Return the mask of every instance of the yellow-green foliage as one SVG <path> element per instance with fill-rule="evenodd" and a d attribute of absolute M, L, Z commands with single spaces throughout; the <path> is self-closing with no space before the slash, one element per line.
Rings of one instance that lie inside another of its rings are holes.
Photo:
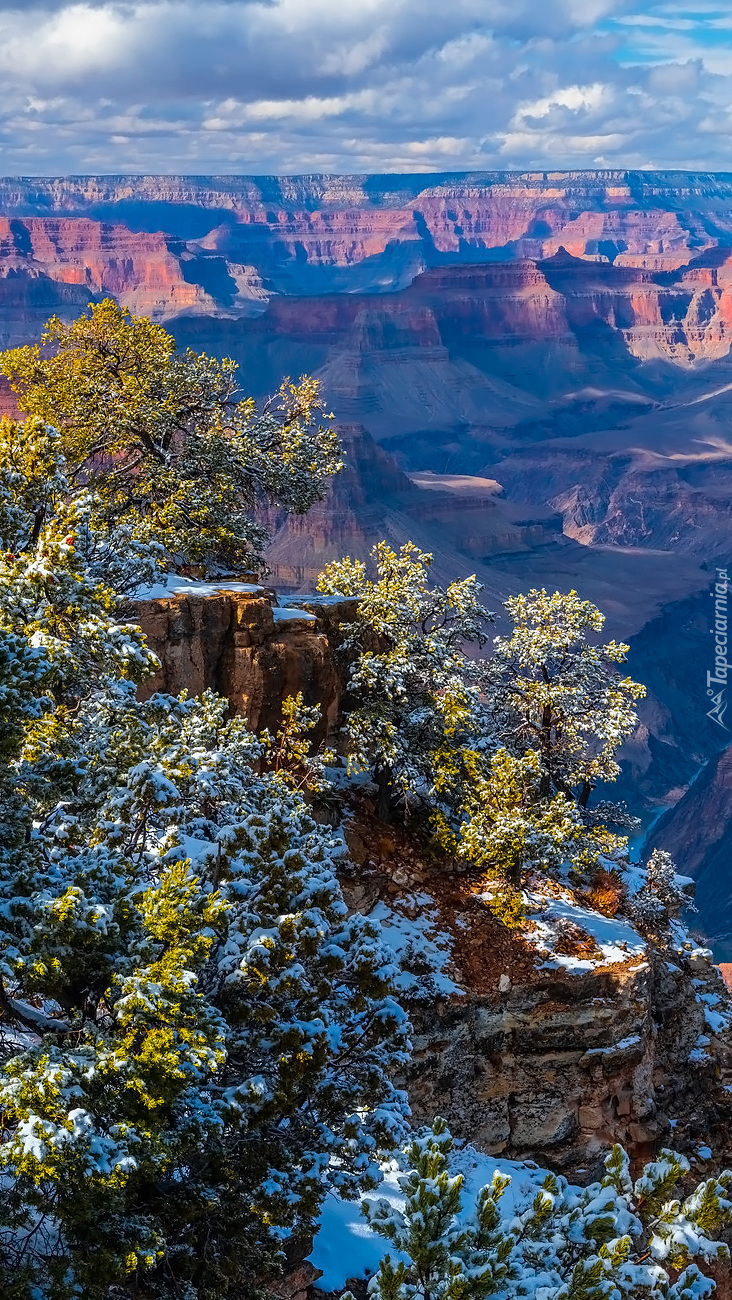
<path fill-rule="evenodd" d="M 438 809 L 434 818 L 440 846 L 458 855 L 491 878 L 507 880 L 516 887 L 525 871 L 531 869 L 551 874 L 569 860 L 579 871 L 594 863 L 600 853 L 616 852 L 624 846 L 625 840 L 611 835 L 604 826 L 589 826 L 574 801 L 562 793 L 550 798 L 542 798 L 540 757 L 532 750 L 515 757 L 502 746 L 488 759 L 472 750 L 454 752 L 447 748 L 437 753 L 435 787 L 437 797 L 459 805 L 460 819 L 458 826 Z"/>
<path fill-rule="evenodd" d="M 329 749 L 313 756 L 311 734 L 322 720 L 320 707 L 305 705 L 302 691 L 295 696 L 287 696 L 282 703 L 282 724 L 273 738 L 267 730 L 260 733 L 259 737 L 266 766 L 289 788 L 313 791 L 325 789 L 323 770 L 326 763 L 335 762 L 335 756 Z"/>
<path fill-rule="evenodd" d="M 239 399 L 235 363 L 188 351 L 177 354 L 172 336 L 146 318 L 137 318 L 107 298 L 68 326 L 55 316 L 47 323 L 40 344 L 13 349 L 0 355 L 0 370 L 7 376 L 21 410 L 59 429 L 70 475 L 77 486 L 93 483 L 105 519 L 134 521 L 165 542 L 171 561 L 233 566 L 260 563 L 266 533 L 251 517 L 255 504 L 269 501 L 300 514 L 325 493 L 329 476 L 339 469 L 337 438 L 321 403 L 317 382 L 305 376 L 296 384 L 285 379 L 276 397 L 259 412 L 252 398 Z"/>

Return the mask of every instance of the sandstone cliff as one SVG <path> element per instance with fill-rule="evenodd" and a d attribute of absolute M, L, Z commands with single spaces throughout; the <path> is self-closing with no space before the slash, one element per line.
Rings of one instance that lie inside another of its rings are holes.
<path fill-rule="evenodd" d="M 157 230 L 161 206 L 177 209 L 176 232 L 201 237 L 219 229 L 214 245 L 246 252 L 243 261 L 255 261 L 295 282 L 304 265 L 349 266 L 385 255 L 393 243 L 414 243 L 424 261 L 450 255 L 468 260 L 490 249 L 502 249 L 509 257 L 550 257 L 562 245 L 578 255 L 658 268 L 683 266 L 697 250 L 721 243 L 731 227 L 732 187 L 727 177 L 704 174 L 602 171 L 538 173 L 464 173 L 420 176 L 186 177 L 88 177 L 0 181 L 0 208 L 15 217 L 84 214 L 104 219 L 111 210 L 125 214 L 137 229 Z M 195 211 L 210 213 L 207 231 Z"/>
<path fill-rule="evenodd" d="M 160 662 L 160 670 L 140 688 L 143 699 L 158 691 L 196 695 L 209 688 L 228 699 L 233 714 L 245 717 L 253 730 L 276 729 L 281 721 L 281 705 L 284 698 L 302 691 L 306 704 L 321 708 L 321 724 L 315 739 L 322 739 L 335 727 L 342 691 L 331 646 L 338 641 L 338 621 L 348 616 L 349 606 L 323 604 L 317 615 L 307 610 L 279 609 L 263 589 L 229 590 L 224 582 L 216 594 L 190 592 L 132 602 L 128 613 L 141 627 Z"/>

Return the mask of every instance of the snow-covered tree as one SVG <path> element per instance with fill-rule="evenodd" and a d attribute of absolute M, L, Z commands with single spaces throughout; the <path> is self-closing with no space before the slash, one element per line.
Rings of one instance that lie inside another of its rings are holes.
<path fill-rule="evenodd" d="M 616 779 L 620 769 L 615 758 L 616 750 L 637 724 L 634 702 L 645 694 L 645 688 L 615 670 L 625 662 L 629 646 L 615 641 L 596 645 L 590 637 L 601 632 L 606 617 L 591 603 L 580 599 L 576 592 L 548 594 L 544 589 L 511 598 L 504 604 L 514 626 L 510 637 L 497 636 L 482 685 L 492 702 L 498 732 L 509 748 L 535 751 L 540 762 L 542 798 L 561 792 L 585 808 L 597 783 Z"/>
<path fill-rule="evenodd" d="M 408 541 L 397 554 L 386 542 L 379 542 L 371 554 L 376 578 L 369 578 L 364 563 L 347 559 L 329 564 L 317 582 L 320 593 L 358 598 L 356 620 L 344 626 L 343 651 L 350 661 L 349 691 L 352 701 L 345 724 L 351 768 L 371 770 L 379 792 L 379 815 L 387 818 L 393 797 L 399 791 L 430 790 L 433 754 L 448 736 L 455 745 L 461 729 L 471 722 L 478 696 L 465 650 L 466 643 L 485 644 L 485 623 L 492 617 L 479 602 L 481 586 L 473 576 L 452 583 L 446 588 L 429 585 L 429 571 L 433 558 Z"/>
<path fill-rule="evenodd" d="M 497 1173 L 491 1185 L 480 1190 L 472 1222 L 459 1222 L 463 1176 L 449 1174 L 447 1158 L 453 1143 L 444 1121 L 437 1119 L 430 1128 L 414 1136 L 407 1155 L 413 1167 L 399 1181 L 406 1198 L 403 1212 L 384 1199 L 363 1202 L 363 1211 L 372 1230 L 389 1240 L 403 1258 L 394 1263 L 387 1253 L 368 1291 L 377 1300 L 477 1300 L 494 1292 L 515 1273 L 509 1262 L 515 1241 L 500 1220 L 499 1201 L 511 1179 Z"/>
<path fill-rule="evenodd" d="M 7 760 L 16 757 L 24 736 L 24 727 L 53 705 L 71 707 L 108 671 L 138 680 L 148 671 L 152 660 L 138 629 L 119 621 L 119 597 L 105 582 L 110 548 L 116 557 L 112 566 L 121 585 L 153 575 L 156 549 L 132 538 L 126 530 L 111 543 L 109 530 L 101 530 L 92 544 L 88 537 L 95 501 L 88 492 L 69 500 L 69 487 L 58 433 L 36 418 L 19 424 L 0 419 L 0 706 L 0 755 Z"/>
<path fill-rule="evenodd" d="M 172 563 L 193 562 L 207 567 L 261 565 L 267 533 L 254 519 L 255 506 L 268 504 L 300 514 L 325 494 L 330 476 L 340 469 L 337 438 L 321 402 L 316 382 L 304 376 L 296 385 L 285 379 L 277 395 L 259 411 L 252 399 L 241 399 L 236 377 L 237 363 L 191 352 L 177 353 L 172 335 L 146 318 L 137 318 L 108 298 L 68 325 L 55 316 L 46 325 L 39 345 L 20 347 L 0 354 L 0 371 L 7 376 L 21 410 L 59 428 L 73 483 L 95 485 L 106 518 L 116 524 L 123 521 L 164 541 Z"/>
<path fill-rule="evenodd" d="M 631 916 L 641 930 L 652 932 L 668 928 L 671 919 L 684 908 L 689 912 L 697 911 L 691 898 L 686 894 L 677 879 L 677 866 L 667 851 L 656 848 L 652 852 L 645 866 L 642 887 L 631 897 Z"/>
<path fill-rule="evenodd" d="M 369 921 L 347 915 L 334 870 L 341 844 L 309 814 L 287 771 L 262 773 L 266 749 L 217 697 L 137 699 L 134 681 L 151 663 L 140 633 L 115 622 L 116 598 L 73 544 L 84 501 L 67 504 L 55 434 L 27 421 L 26 434 L 38 442 L 38 485 L 13 469 L 2 480 L 2 538 L 17 548 L 0 558 L 0 678 L 3 756 L 0 783 L 0 1292 L 10 1300 L 169 1300 L 249 1295 L 274 1267 L 285 1236 L 306 1237 L 330 1186 L 352 1194 L 379 1181 L 378 1159 L 401 1135 L 406 1101 L 390 1080 L 407 1056 L 407 1020 L 389 992 L 395 968 Z M 46 502 L 40 529 L 28 524 L 38 500 Z"/>
<path fill-rule="evenodd" d="M 632 1181 L 626 1152 L 616 1145 L 606 1158 L 603 1178 L 585 1188 L 571 1186 L 564 1177 L 548 1175 L 529 1206 L 505 1209 L 502 1199 L 512 1180 L 497 1170 L 492 1183 L 481 1190 L 469 1212 L 463 1213 L 460 1175 L 450 1175 L 448 1160 L 452 1142 L 441 1120 L 416 1137 L 407 1154 L 413 1168 L 399 1180 L 406 1199 L 402 1210 L 383 1200 L 363 1203 L 369 1226 L 392 1244 L 400 1258 L 385 1256 L 368 1290 L 375 1300 L 469 1300 L 491 1296 L 503 1300 L 518 1296 L 531 1300 L 695 1300 L 714 1294 L 715 1286 L 695 1262 L 729 1261 L 728 1248 L 714 1236 L 732 1221 L 732 1172 L 708 1179 L 685 1196 L 678 1188 L 691 1169 L 684 1157 L 665 1149 Z"/>

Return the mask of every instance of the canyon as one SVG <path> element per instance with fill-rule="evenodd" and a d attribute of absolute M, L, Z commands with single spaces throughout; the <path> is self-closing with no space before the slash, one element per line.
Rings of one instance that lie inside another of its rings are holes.
<path fill-rule="evenodd" d="M 104 295 L 167 325 L 180 346 L 236 358 L 243 390 L 263 399 L 285 375 L 317 374 L 341 430 L 347 460 L 327 499 L 304 517 L 271 517 L 270 582 L 282 592 L 308 591 L 325 562 L 345 553 L 364 557 L 381 536 L 396 544 L 409 538 L 433 554 L 439 580 L 475 570 L 495 611 L 509 593 L 535 586 L 575 588 L 607 613 L 606 633 L 630 641 L 629 672 L 650 687 L 637 733 L 625 749 L 621 794 L 654 834 L 667 837 L 682 870 L 699 877 L 703 925 L 712 910 L 729 919 L 711 932 L 722 951 L 732 930 L 723 837 L 712 846 L 697 828 L 732 819 L 729 784 L 714 777 L 729 735 L 708 713 L 709 593 L 716 565 L 725 566 L 732 550 L 732 178 L 710 174 L 602 171 L 337 177 L 120 177 L 8 178 L 0 181 L 0 347 L 34 341 L 50 313 L 68 320 Z M 257 656 L 286 679 L 291 657 L 268 640 Z M 683 811 L 707 788 L 703 813 Z M 0 388 L 0 409 L 12 411 L 12 395 Z M 706 763 L 709 782 L 690 784 Z M 203 639 L 223 636 L 211 625 Z M 706 880 L 715 880 L 708 907 Z"/>

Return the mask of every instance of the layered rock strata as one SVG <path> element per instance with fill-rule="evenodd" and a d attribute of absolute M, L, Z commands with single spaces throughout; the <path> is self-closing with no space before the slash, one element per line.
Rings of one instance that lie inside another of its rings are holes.
<path fill-rule="evenodd" d="M 196 695 L 210 688 L 228 699 L 232 713 L 246 718 L 253 730 L 276 729 L 281 721 L 282 700 L 301 691 L 307 705 L 320 707 L 321 723 L 316 739 L 322 739 L 336 724 L 342 691 L 328 634 L 336 641 L 339 620 L 348 616 L 350 605 L 321 607 L 318 612 L 278 610 L 266 594 L 224 591 L 214 595 L 178 595 L 136 602 L 131 606 L 130 615 L 138 621 L 160 663 L 159 671 L 140 688 L 143 699 L 158 691 Z"/>
<path fill-rule="evenodd" d="M 491 1154 L 536 1161 L 567 1172 L 594 1171 L 600 1157 L 615 1141 L 623 1144 L 637 1164 L 650 1157 L 661 1141 L 692 1152 L 713 1132 L 717 1147 L 725 1146 L 732 1109 L 725 1086 L 732 1081 L 732 1057 L 726 1025 L 732 1006 L 721 976 L 707 951 L 689 944 L 653 947 L 614 961 L 545 959 L 527 940 L 496 921 L 466 881 L 443 876 L 416 858 L 405 844 L 384 848 L 346 831 L 357 858 L 371 852 L 345 887 L 351 905 L 387 925 L 388 934 L 408 932 L 414 918 L 430 918 L 421 924 L 422 939 L 404 950 L 412 977 L 405 981 L 405 998 L 413 1026 L 413 1060 L 405 1080 L 415 1120 L 428 1123 L 436 1113 L 446 1118 L 453 1133 Z M 428 949 L 438 950 L 452 986 L 434 980 L 421 960 Z"/>

